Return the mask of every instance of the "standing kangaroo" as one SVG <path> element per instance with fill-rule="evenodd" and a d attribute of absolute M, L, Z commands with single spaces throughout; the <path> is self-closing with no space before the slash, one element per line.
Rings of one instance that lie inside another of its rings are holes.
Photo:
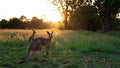
<path fill-rule="evenodd" d="M 51 33 L 47 31 L 48 37 L 49 38 L 38 37 L 40 38 L 33 39 L 33 41 L 31 41 L 28 51 L 26 59 L 27 61 L 30 57 L 31 52 L 34 53 L 38 53 L 39 54 L 41 52 L 42 48 L 42 46 L 46 46 L 46 55 L 50 54 L 48 53 L 48 49 L 50 45 L 51 41 L 53 37 L 52 34 L 53 36 L 53 32 L 51 32 Z"/>
<path fill-rule="evenodd" d="M 33 34 L 29 37 L 29 43 L 30 43 L 34 40 L 34 36 L 36 32 L 33 28 L 32 32 L 33 30 Z"/>

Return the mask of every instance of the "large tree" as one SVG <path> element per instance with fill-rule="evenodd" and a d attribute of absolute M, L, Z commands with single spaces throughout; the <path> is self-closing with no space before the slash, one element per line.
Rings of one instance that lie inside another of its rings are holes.
<path fill-rule="evenodd" d="M 80 6 L 75 10 L 74 11 L 74 12 L 70 14 L 70 16 L 69 23 L 70 21 L 69 25 L 70 29 L 71 27 L 75 29 L 82 29 L 94 31 L 98 30 L 98 28 L 100 28 L 99 18 L 97 14 L 97 10 L 94 6 L 88 5 L 84 6 Z"/>
<path fill-rule="evenodd" d="M 65 29 L 69 28 L 68 27 L 68 20 L 70 12 L 74 10 L 73 9 L 77 8 L 75 7 L 79 5 L 77 3 L 79 2 L 80 4 L 80 1 L 82 5 L 83 0 L 52 0 L 53 3 L 56 7 L 57 5 L 58 10 L 60 11 L 63 16 L 64 19 L 63 22 L 65 25 Z"/>
<path fill-rule="evenodd" d="M 120 0 L 95 0 L 95 4 L 93 4 L 97 7 L 99 15 L 100 15 L 101 19 L 103 32 L 105 33 L 110 31 L 110 26 L 112 19 L 114 16 L 115 15 L 117 14 L 120 8 Z"/>

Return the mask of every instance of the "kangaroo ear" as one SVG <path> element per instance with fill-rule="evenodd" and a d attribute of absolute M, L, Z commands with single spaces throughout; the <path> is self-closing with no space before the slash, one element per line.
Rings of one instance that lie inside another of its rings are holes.
<path fill-rule="evenodd" d="M 47 31 L 46 30 L 47 34 L 51 34 Z"/>
<path fill-rule="evenodd" d="M 35 32 L 36 34 L 36 32 L 33 28 L 33 32 Z"/>
<path fill-rule="evenodd" d="M 51 34 L 53 34 L 54 31 L 53 30 Z"/>

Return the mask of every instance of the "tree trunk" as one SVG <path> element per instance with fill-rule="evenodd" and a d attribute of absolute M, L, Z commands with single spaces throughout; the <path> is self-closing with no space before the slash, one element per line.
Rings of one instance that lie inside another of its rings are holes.
<path fill-rule="evenodd" d="M 106 33 L 110 31 L 110 27 L 111 19 L 110 21 L 111 17 L 111 16 L 107 14 L 103 17 L 103 24 L 102 29 L 103 27 L 103 33 Z"/>
<path fill-rule="evenodd" d="M 65 16 L 64 25 L 65 23 L 65 29 L 68 29 L 67 18 L 67 16 Z"/>
<path fill-rule="evenodd" d="M 65 12 L 64 17 L 64 25 L 65 23 L 64 28 L 67 29 L 68 29 L 68 23 L 67 22 L 68 16 L 67 12 Z"/>

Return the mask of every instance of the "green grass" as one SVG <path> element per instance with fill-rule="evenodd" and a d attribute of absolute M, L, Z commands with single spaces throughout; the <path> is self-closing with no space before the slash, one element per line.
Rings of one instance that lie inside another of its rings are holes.
<path fill-rule="evenodd" d="M 30 60 L 25 63 L 21 64 L 17 64 L 22 60 L 25 59 L 28 47 L 29 47 L 28 38 L 31 34 L 32 33 L 26 32 L 20 32 L 16 30 L 15 32 L 4 32 L 4 31 L 0 33 L 0 68 L 120 68 L 120 38 L 118 38 L 118 33 L 117 35 L 113 35 L 114 33 L 103 34 L 95 32 L 83 31 L 82 30 L 78 31 L 54 31 L 54 35 L 55 37 L 53 38 L 51 46 L 49 50 L 49 56 L 45 56 L 45 47 L 43 47 L 40 61 L 35 61 L 35 57 L 31 56 Z M 37 38 L 39 36 L 42 36 L 42 34 L 37 34 Z M 46 33 L 45 35 L 47 35 Z"/>

